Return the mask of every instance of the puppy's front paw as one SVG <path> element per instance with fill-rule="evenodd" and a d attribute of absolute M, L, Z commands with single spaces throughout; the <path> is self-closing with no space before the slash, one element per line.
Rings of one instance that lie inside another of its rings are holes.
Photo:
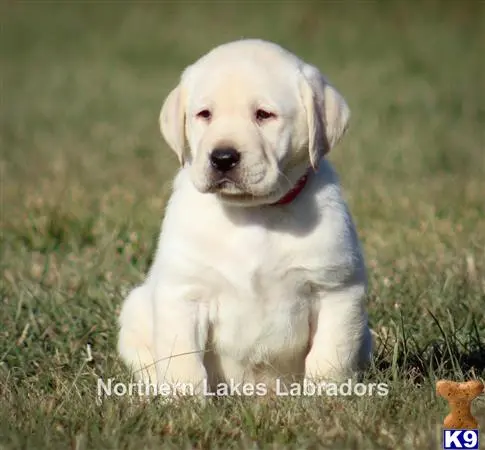
<path fill-rule="evenodd" d="M 157 365 L 157 376 L 158 382 L 161 387 L 168 395 L 175 396 L 195 396 L 197 397 L 204 396 L 207 391 L 207 374 L 203 365 L 197 361 L 178 361 L 174 358 L 169 364 L 165 363 L 161 363 Z"/>

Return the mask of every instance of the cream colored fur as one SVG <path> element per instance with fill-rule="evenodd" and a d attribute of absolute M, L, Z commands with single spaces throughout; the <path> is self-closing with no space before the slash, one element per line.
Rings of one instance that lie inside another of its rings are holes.
<path fill-rule="evenodd" d="M 341 139 L 348 127 L 349 109 L 344 99 L 315 68 L 275 44 L 259 40 L 241 40 L 217 47 L 185 70 L 177 87 L 168 95 L 160 113 L 160 125 L 164 138 L 178 156 L 182 166 L 175 179 L 172 196 L 167 207 L 153 264 L 144 283 L 133 289 L 124 302 L 120 317 L 119 353 L 138 379 L 155 382 L 204 384 L 213 386 L 220 382 L 237 381 L 274 383 L 277 377 L 282 381 L 321 380 L 343 380 L 366 368 L 371 356 L 371 342 L 365 306 L 366 274 L 363 257 L 351 216 L 343 199 L 337 176 L 325 156 Z M 230 178 L 218 184 L 218 176 L 209 162 L 211 150 L 231 146 L 241 153 L 240 163 Z M 313 167 L 307 185 L 291 204 L 271 205 L 291 189 L 308 167 Z M 258 108 L 276 115 L 260 121 L 255 117 Z M 203 111 L 209 111 L 211 117 L 204 117 Z"/>

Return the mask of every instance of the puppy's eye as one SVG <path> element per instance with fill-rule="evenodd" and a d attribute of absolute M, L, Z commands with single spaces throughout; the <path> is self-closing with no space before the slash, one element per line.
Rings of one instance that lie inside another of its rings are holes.
<path fill-rule="evenodd" d="M 199 118 L 201 118 L 206 120 L 210 120 L 212 115 L 210 111 L 207 109 L 203 109 L 205 110 L 202 110 L 195 115 Z"/>
<path fill-rule="evenodd" d="M 277 116 L 273 113 L 262 109 L 258 109 L 256 112 L 255 116 L 257 121 L 260 122 L 270 119 L 274 118 Z"/>

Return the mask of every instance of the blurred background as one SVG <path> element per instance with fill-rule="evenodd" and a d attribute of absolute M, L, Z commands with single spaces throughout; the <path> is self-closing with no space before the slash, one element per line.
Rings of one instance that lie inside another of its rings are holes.
<path fill-rule="evenodd" d="M 1 140 L 5 205 L 14 216 L 25 199 L 36 197 L 65 206 L 66 196 L 85 205 L 99 202 L 108 191 L 119 190 L 143 203 L 148 197 L 164 195 L 164 184 L 176 168 L 176 160 L 160 137 L 157 121 L 160 106 L 184 67 L 217 44 L 244 37 L 259 37 L 277 42 L 319 67 L 345 96 L 353 112 L 348 136 L 330 157 L 337 165 L 350 197 L 355 198 L 360 219 L 382 220 L 381 195 L 388 198 L 390 208 L 417 195 L 406 221 L 413 221 L 422 200 L 437 190 L 433 203 L 444 214 L 453 214 L 452 203 L 468 201 L 482 210 L 482 198 L 473 196 L 484 173 L 484 3 L 466 0 L 409 2 L 386 1 L 282 2 L 82 2 L 64 3 L 2 2 L 0 13 L 2 22 L 0 47 L 2 79 Z"/>

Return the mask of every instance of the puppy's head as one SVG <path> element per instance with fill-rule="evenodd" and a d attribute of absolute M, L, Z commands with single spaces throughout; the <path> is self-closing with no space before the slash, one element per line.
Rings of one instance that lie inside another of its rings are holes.
<path fill-rule="evenodd" d="M 241 205 L 257 205 L 274 203 L 290 190 L 310 165 L 316 170 L 322 157 L 336 145 L 347 129 L 350 113 L 345 100 L 326 80 L 317 68 L 304 62 L 275 44 L 258 40 L 242 40 L 223 45 L 214 49 L 185 70 L 177 87 L 171 91 L 162 107 L 160 115 L 160 127 L 165 140 L 176 153 L 182 165 L 187 165 L 194 186 L 202 193 L 215 193 L 224 201 Z"/>

